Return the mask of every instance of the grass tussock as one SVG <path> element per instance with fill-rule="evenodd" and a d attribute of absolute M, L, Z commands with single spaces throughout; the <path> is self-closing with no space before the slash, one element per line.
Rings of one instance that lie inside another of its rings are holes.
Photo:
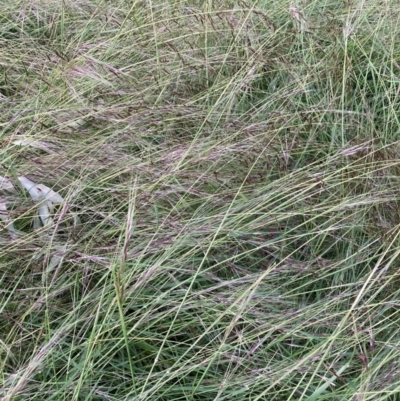
<path fill-rule="evenodd" d="M 400 326 L 399 150 L 400 7 L 397 1 L 192 1 L 22 1 L 3 3 L 0 12 L 0 176 L 1 231 L 0 238 L 0 397 L 2 401 L 21 400 L 139 400 L 392 401 L 400 399 Z M 55 206 L 32 198 L 21 177 L 50 190 L 61 202 Z"/>

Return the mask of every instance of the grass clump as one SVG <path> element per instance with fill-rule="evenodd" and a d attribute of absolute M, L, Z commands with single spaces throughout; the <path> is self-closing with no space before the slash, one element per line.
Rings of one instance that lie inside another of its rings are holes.
<path fill-rule="evenodd" d="M 399 160 L 399 6 L 395 0 L 360 2 L 277 1 L 239 2 L 224 1 L 82 2 L 5 2 L 0 13 L 1 181 L 0 284 L 0 400 L 266 400 L 270 401 L 359 400 L 398 400 L 400 388 L 399 347 Z M 45 208 L 20 182 L 31 182 L 63 201 Z"/>

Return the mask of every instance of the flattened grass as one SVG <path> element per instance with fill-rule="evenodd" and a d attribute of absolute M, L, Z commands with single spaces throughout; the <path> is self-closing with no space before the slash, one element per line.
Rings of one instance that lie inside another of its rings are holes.
<path fill-rule="evenodd" d="M 16 183 L 19 175 L 52 188 L 66 200 L 54 217 L 54 225 L 34 230 L 32 223 L 36 209 L 21 188 L 18 196 L 0 190 L 1 200 L 21 233 L 14 239 L 5 227 L 0 233 L 0 396 L 2 400 L 307 400 L 396 400 L 399 396 L 399 200 L 399 6 L 395 0 L 360 2 L 232 2 L 228 1 L 118 2 L 81 0 L 77 2 L 6 2 L 0 13 L 1 174 Z"/>

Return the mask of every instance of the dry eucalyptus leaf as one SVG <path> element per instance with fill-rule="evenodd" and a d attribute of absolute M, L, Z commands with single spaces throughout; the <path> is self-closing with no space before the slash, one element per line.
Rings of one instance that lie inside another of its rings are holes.
<path fill-rule="evenodd" d="M 14 186 L 10 180 L 2 176 L 0 176 L 0 190 L 5 190 L 11 192 L 16 192 L 16 190 Z"/>
<path fill-rule="evenodd" d="M 46 226 L 50 226 L 54 223 L 51 215 L 54 211 L 54 204 L 61 204 L 64 202 L 64 198 L 57 193 L 46 186 L 42 184 L 36 184 L 30 180 L 25 177 L 17 177 L 21 184 L 29 193 L 34 202 L 38 203 L 38 212 L 40 219 L 36 218 L 34 220 L 34 229 L 40 228 L 41 225 Z"/>
<path fill-rule="evenodd" d="M 16 230 L 8 212 L 7 207 L 5 203 L 0 203 L 0 220 L 1 220 L 5 223 L 6 227 L 5 227 L 9 232 L 12 237 L 15 238 L 18 236 L 18 230 Z"/>
<path fill-rule="evenodd" d="M 54 223 L 51 216 L 54 212 L 54 206 L 64 203 L 64 198 L 50 188 L 42 184 L 37 184 L 25 177 L 22 176 L 17 178 L 24 189 L 27 190 L 31 198 L 38 205 L 38 216 L 35 216 L 33 222 L 35 230 L 43 226 L 50 226 Z M 0 203 L 0 219 L 6 222 L 8 231 L 17 232 L 8 213 L 6 203 Z M 4 190 L 15 194 L 16 190 L 12 183 L 8 178 L 0 176 L 0 190 Z"/>
<path fill-rule="evenodd" d="M 26 147 L 26 146 L 30 146 L 44 151 L 48 153 L 53 153 L 57 151 L 53 148 L 55 148 L 55 145 L 42 141 L 37 141 L 31 138 L 26 138 L 22 139 L 19 139 L 12 142 L 13 144 Z"/>

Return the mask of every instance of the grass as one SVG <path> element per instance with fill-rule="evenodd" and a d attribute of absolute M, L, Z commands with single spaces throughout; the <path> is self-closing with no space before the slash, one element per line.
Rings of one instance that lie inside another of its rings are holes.
<path fill-rule="evenodd" d="M 400 318 L 399 157 L 400 7 L 397 1 L 202 1 L 99 1 L 29 2 L 5 2 L 0 12 L 0 95 L 1 99 L 0 172 L 16 190 L 0 189 L 0 204 L 7 207 L 9 220 L 0 221 L 0 400 L 21 400 L 143 400 L 394 401 L 400 399 Z M 53 223 L 32 226 L 38 207 L 16 177 L 25 177 L 58 193 L 64 200 L 54 213 Z M 17 231 L 8 230 L 11 219 Z"/>

